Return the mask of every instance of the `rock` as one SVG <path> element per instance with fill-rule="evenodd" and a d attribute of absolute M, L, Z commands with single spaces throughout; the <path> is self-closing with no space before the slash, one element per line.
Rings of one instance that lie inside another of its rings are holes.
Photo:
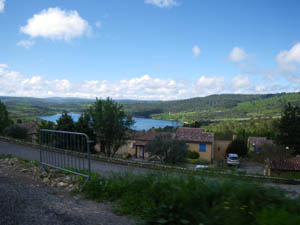
<path fill-rule="evenodd" d="M 65 187 L 69 184 L 62 182 L 60 182 L 56 185 L 59 187 Z"/>
<path fill-rule="evenodd" d="M 45 183 L 49 183 L 50 179 L 49 181 L 49 177 L 48 179 L 47 177 L 43 179 L 44 184 Z"/>

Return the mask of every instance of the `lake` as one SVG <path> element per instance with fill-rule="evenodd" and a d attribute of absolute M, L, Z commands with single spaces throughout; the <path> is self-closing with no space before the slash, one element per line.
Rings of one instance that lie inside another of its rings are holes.
<path fill-rule="evenodd" d="M 157 128 L 161 127 L 162 128 L 166 127 L 167 126 L 171 126 L 175 127 L 184 125 L 183 124 L 183 123 L 175 121 L 166 120 L 162 120 L 146 118 L 141 118 L 133 117 L 133 119 L 135 122 L 134 126 L 132 128 L 135 130 L 148 130 L 152 128 L 152 127 Z M 56 115 L 46 116 L 42 116 L 38 118 L 48 121 L 51 121 L 55 123 L 60 118 L 62 114 L 54 114 Z M 80 114 L 72 113 L 67 114 L 69 115 L 73 118 L 74 122 L 77 122 L 80 116 Z"/>

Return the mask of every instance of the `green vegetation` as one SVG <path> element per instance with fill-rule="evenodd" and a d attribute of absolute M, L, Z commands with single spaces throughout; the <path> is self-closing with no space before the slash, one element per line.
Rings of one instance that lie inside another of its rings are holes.
<path fill-rule="evenodd" d="M 17 124 L 12 124 L 14 125 L 11 125 L 5 128 L 3 133 L 4 133 L 5 136 L 11 137 L 17 139 L 26 140 L 28 136 L 28 130 L 24 127 Z"/>
<path fill-rule="evenodd" d="M 188 158 L 191 159 L 198 159 L 200 156 L 199 152 L 192 151 L 188 151 Z"/>
<path fill-rule="evenodd" d="M 189 150 L 188 147 L 184 141 L 177 140 L 172 138 L 171 135 L 158 135 L 160 136 L 156 136 L 154 140 L 149 141 L 149 142 L 146 146 L 145 151 L 149 154 L 150 158 L 158 158 L 162 163 L 175 164 L 185 163 L 187 160 Z"/>
<path fill-rule="evenodd" d="M 0 135 L 3 134 L 5 128 L 12 124 L 12 122 L 9 118 L 8 116 L 8 112 L 5 105 L 0 100 Z"/>
<path fill-rule="evenodd" d="M 248 151 L 247 145 L 247 141 L 242 139 L 236 139 L 232 141 L 229 145 L 226 151 L 226 155 L 228 155 L 230 153 L 235 153 L 242 157 L 247 155 Z"/>
<path fill-rule="evenodd" d="M 118 103 L 123 105 L 124 111 L 133 116 L 142 117 L 149 117 L 161 119 L 165 119 L 178 120 L 191 123 L 197 121 L 209 121 L 232 120 L 238 120 L 263 117 L 261 118 L 279 118 L 284 105 L 289 102 L 293 105 L 299 105 L 300 93 L 281 93 L 279 94 L 247 95 L 231 94 L 214 95 L 183 100 L 165 101 L 145 101 L 123 100 L 117 100 Z M 94 100 L 71 98 L 49 98 L 45 99 L 33 98 L 7 97 L 0 97 L 0 100 L 6 104 L 8 110 L 11 114 L 12 118 L 17 119 L 19 118 L 32 119 L 37 116 L 56 114 L 64 111 L 71 112 L 85 112 L 93 104 Z"/>
<path fill-rule="evenodd" d="M 291 149 L 295 151 L 295 154 L 300 154 L 300 107 L 291 105 L 289 102 L 285 107 L 283 113 L 283 114 L 280 120 L 279 127 L 279 134 L 277 139 L 280 144 L 284 146 L 288 146 Z"/>
<path fill-rule="evenodd" d="M 111 99 L 107 98 L 106 100 L 96 99 L 95 103 L 89 108 L 89 113 L 92 119 L 91 124 L 94 130 L 100 137 L 101 144 L 105 145 L 105 154 L 109 157 L 113 157 L 121 146 L 126 143 L 127 138 L 128 140 L 127 132 L 134 123 L 131 117 L 126 114 L 123 109 L 122 105 L 116 102 Z"/>
<path fill-rule="evenodd" d="M 205 180 L 198 177 L 154 173 L 156 174 L 138 175 L 131 174 L 106 177 L 94 174 L 84 190 L 86 197 L 90 199 L 94 199 L 98 201 L 111 201 L 116 202 L 118 206 L 116 210 L 120 213 L 138 217 L 142 220 L 140 224 L 151 225 L 163 224 L 168 225 L 202 224 L 209 225 L 234 225 L 249 224 L 256 225 L 277 224 L 296 225 L 300 220 L 300 199 L 290 199 L 284 196 L 282 192 L 278 190 L 247 182 L 242 182 L 235 180 L 218 181 L 214 180 Z"/>

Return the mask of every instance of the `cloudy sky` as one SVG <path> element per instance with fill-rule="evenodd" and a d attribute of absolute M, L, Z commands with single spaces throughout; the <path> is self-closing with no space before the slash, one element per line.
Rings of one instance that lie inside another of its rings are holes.
<path fill-rule="evenodd" d="M 81 97 L 85 98 L 108 97 L 123 99 L 180 99 L 226 93 L 271 93 L 300 91 L 300 1 L 295 0 L 168 0 L 35 0 L 0 0 L 0 96 L 67 97 Z"/>

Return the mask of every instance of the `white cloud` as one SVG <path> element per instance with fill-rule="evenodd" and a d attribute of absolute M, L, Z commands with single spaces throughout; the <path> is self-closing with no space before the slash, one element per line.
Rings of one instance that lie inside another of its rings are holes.
<path fill-rule="evenodd" d="M 180 4 L 175 0 L 145 0 L 146 5 L 147 4 L 151 4 L 160 8 L 167 8 L 175 6 L 177 6 Z"/>
<path fill-rule="evenodd" d="M 4 10 L 5 6 L 5 0 L 0 0 L 0 12 L 1 14 Z"/>
<path fill-rule="evenodd" d="M 243 60 L 247 57 L 247 53 L 245 52 L 243 48 L 237 46 L 235 47 L 231 50 L 231 51 L 229 55 L 229 59 L 234 62 L 238 62 Z"/>
<path fill-rule="evenodd" d="M 99 29 L 100 29 L 102 24 L 101 25 L 101 21 L 97 21 L 95 24 L 95 26 Z"/>
<path fill-rule="evenodd" d="M 25 48 L 26 49 L 30 49 L 35 43 L 35 41 L 33 40 L 22 40 L 18 42 L 17 45 L 17 46 L 21 46 Z"/>
<path fill-rule="evenodd" d="M 232 93 L 271 93 L 283 91 L 288 91 L 299 90 L 299 86 L 292 84 L 277 84 L 272 86 L 262 83 L 254 86 L 250 82 L 248 76 L 240 75 L 233 77 L 230 84 L 226 84 L 225 77 L 217 76 L 201 76 L 198 80 L 191 82 L 169 78 L 165 79 L 153 77 L 149 75 L 145 75 L 128 79 L 123 79 L 119 81 L 97 80 L 85 80 L 77 83 L 67 79 L 56 79 L 50 80 L 40 75 L 26 76 L 18 72 L 12 70 L 5 64 L 0 64 L 0 96 L 17 96 L 40 97 L 69 97 L 92 98 L 100 97 L 103 98 L 110 97 L 116 99 L 166 100 L 184 99 L 188 98 L 205 96 L 213 94 Z"/>
<path fill-rule="evenodd" d="M 231 85 L 234 90 L 238 93 L 240 93 L 244 88 L 248 88 L 250 87 L 250 83 L 249 79 L 247 75 L 236 75 L 238 76 L 234 76 L 231 81 Z"/>
<path fill-rule="evenodd" d="M 280 52 L 276 57 L 276 60 L 280 68 L 284 70 L 291 71 L 295 71 L 300 64 L 300 43 L 296 43 L 290 50 L 285 50 Z"/>
<path fill-rule="evenodd" d="M 193 90 L 194 96 L 206 96 L 212 94 L 220 94 L 224 89 L 225 88 L 224 85 L 225 78 L 223 77 L 218 77 L 214 75 L 214 76 L 207 77 L 209 76 L 201 76 L 196 82 L 193 86 Z"/>
<path fill-rule="evenodd" d="M 201 54 L 201 50 L 199 46 L 198 45 L 194 45 L 192 49 L 192 51 L 195 57 L 196 55 L 196 57 L 199 56 Z"/>
<path fill-rule="evenodd" d="M 90 27 L 87 21 L 80 17 L 77 11 L 65 11 L 58 8 L 51 8 L 41 11 L 40 13 L 33 15 L 33 17 L 28 20 L 26 25 L 20 28 L 20 31 L 34 38 L 37 37 L 41 37 L 54 40 L 56 39 L 69 41 L 74 38 L 81 37 L 81 36 L 90 32 Z"/>

